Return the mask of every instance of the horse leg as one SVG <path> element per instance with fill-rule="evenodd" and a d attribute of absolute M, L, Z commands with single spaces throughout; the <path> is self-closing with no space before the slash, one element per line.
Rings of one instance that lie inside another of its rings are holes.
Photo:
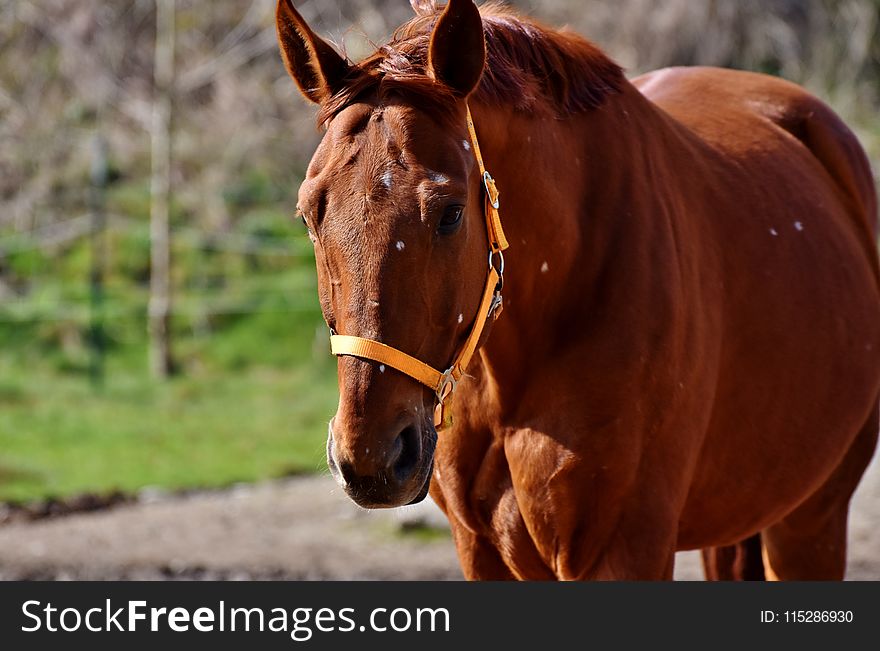
<path fill-rule="evenodd" d="M 706 548 L 701 551 L 705 578 L 711 581 L 764 581 L 765 577 L 762 553 L 761 533 L 759 533 L 733 545 Z"/>
<path fill-rule="evenodd" d="M 453 524 L 452 528 L 458 557 L 465 579 L 469 581 L 510 581 L 517 579 L 510 569 L 504 562 L 498 550 L 486 539 L 470 531 L 460 525 Z"/>
<path fill-rule="evenodd" d="M 841 462 L 826 482 L 791 513 L 762 532 L 764 564 L 769 580 L 843 580 L 846 567 L 847 522 L 850 499 L 872 457 L 878 438 L 878 409 L 876 405 L 867 423 L 862 428 Z"/>
<path fill-rule="evenodd" d="M 674 540 L 665 545 L 659 541 L 655 544 L 650 544 L 650 553 L 646 554 L 644 549 L 627 548 L 624 542 L 612 543 L 613 547 L 586 572 L 576 575 L 560 576 L 564 580 L 619 581 L 673 581 L 675 555 Z M 628 538 L 633 538 L 628 534 L 622 534 Z"/>
<path fill-rule="evenodd" d="M 449 522 L 461 568 L 465 578 L 470 581 L 483 580 L 515 580 L 516 578 L 504 562 L 498 550 L 485 538 L 472 531 L 449 511 L 442 490 L 434 483 L 432 487 L 432 498 L 445 514 Z"/>

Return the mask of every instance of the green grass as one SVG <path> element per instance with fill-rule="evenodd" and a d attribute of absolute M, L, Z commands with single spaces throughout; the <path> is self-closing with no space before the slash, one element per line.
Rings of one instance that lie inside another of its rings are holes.
<path fill-rule="evenodd" d="M 451 536 L 451 531 L 447 528 L 440 528 L 421 523 L 398 528 L 395 533 L 395 537 L 413 540 L 418 542 L 429 543 L 448 540 Z"/>
<path fill-rule="evenodd" d="M 241 373 L 212 374 L 176 379 L 160 385 L 134 374 L 111 374 L 104 389 L 95 391 L 81 375 L 65 376 L 42 370 L 29 372 L 0 365 L 0 500 L 26 500 L 84 492 L 133 491 L 148 485 L 168 488 L 213 487 L 323 469 L 323 451 L 327 421 L 335 408 L 335 377 L 330 364 L 310 364 L 286 369 L 257 367 Z"/>
<path fill-rule="evenodd" d="M 204 243 L 181 237 L 175 244 L 173 348 L 181 374 L 166 383 L 152 382 L 147 373 L 146 330 L 149 254 L 146 221 L 107 233 L 108 256 L 104 302 L 106 355 L 104 387 L 96 389 L 89 381 L 89 241 L 79 240 L 49 254 L 22 249 L 6 258 L 5 280 L 20 291 L 18 297 L 0 302 L 0 501 L 63 497 L 83 492 L 135 491 L 148 485 L 168 489 L 214 487 L 324 469 L 325 428 L 336 404 L 335 369 L 317 302 L 314 263 L 304 230 L 284 213 L 259 204 L 275 198 L 273 187 L 256 175 L 236 191 L 240 217 L 235 228 L 236 242 L 248 241 L 257 252 L 222 251 L 207 246 L 213 234 L 204 233 Z M 145 216 L 146 185 L 120 186 L 110 198 L 112 207 L 136 220 Z M 295 255 L 271 254 L 278 249 Z"/>

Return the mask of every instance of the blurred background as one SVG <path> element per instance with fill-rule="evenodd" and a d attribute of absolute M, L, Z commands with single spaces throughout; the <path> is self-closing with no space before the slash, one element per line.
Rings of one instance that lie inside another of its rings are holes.
<path fill-rule="evenodd" d="M 216 487 L 324 471 L 323 447 L 327 421 L 335 409 L 335 369 L 317 303 L 311 246 L 294 214 L 296 190 L 318 139 L 312 107 L 302 100 L 280 63 L 274 34 L 274 0 L 133 0 L 127 3 L 80 0 L 0 0 L 0 501 L 10 505 L 82 495 Z M 857 132 L 880 172 L 880 0 L 514 0 L 511 4 L 554 25 L 567 24 L 603 47 L 632 74 L 667 65 L 709 64 L 762 71 L 802 83 L 832 105 Z M 355 60 L 368 53 L 413 13 L 407 0 L 302 0 L 296 4 L 306 19 Z"/>

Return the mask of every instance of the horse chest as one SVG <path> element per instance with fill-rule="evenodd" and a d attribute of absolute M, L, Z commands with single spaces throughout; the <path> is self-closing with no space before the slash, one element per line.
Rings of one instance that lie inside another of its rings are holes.
<path fill-rule="evenodd" d="M 487 452 L 478 473 L 469 480 L 459 474 L 451 477 L 452 481 L 444 481 L 447 472 L 451 475 L 453 468 L 444 468 L 440 464 L 435 473 L 432 491 L 449 518 L 462 566 L 467 577 L 519 578 L 550 579 L 554 577 L 526 525 L 518 504 L 507 464 L 502 451 L 494 447 Z"/>

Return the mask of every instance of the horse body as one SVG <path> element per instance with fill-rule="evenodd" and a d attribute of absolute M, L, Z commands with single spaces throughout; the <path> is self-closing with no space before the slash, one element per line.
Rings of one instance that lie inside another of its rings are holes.
<path fill-rule="evenodd" d="M 705 68 L 664 70 L 632 80 L 610 79 L 615 88 L 590 110 L 529 110 L 495 101 L 485 89 L 501 76 L 489 37 L 488 80 L 470 102 L 487 162 L 501 189 L 503 217 L 509 240 L 504 307 L 453 398 L 454 425 L 440 434 L 433 458 L 432 495 L 449 517 L 463 569 L 469 578 L 600 579 L 671 578 L 675 550 L 705 548 L 709 577 L 735 575 L 724 549 L 756 552 L 742 542 L 759 533 L 764 567 L 771 578 L 841 578 L 844 572 L 847 503 L 876 446 L 880 378 L 880 277 L 875 246 L 877 205 L 870 170 L 856 139 L 830 109 L 793 84 L 761 75 Z M 470 196 L 479 196 L 479 179 L 462 159 L 463 128 L 416 121 L 406 104 L 358 91 L 328 112 L 334 117 L 300 197 L 314 204 L 341 205 L 340 187 L 351 204 L 317 236 L 323 305 L 331 325 L 390 341 L 441 368 L 466 332 L 445 330 L 438 306 L 424 329 L 404 327 L 399 291 L 392 310 L 388 285 L 417 272 L 389 254 L 371 258 L 359 242 L 393 240 L 406 226 L 406 195 L 393 196 L 383 228 L 362 228 L 348 171 L 358 158 L 336 143 L 361 140 L 381 155 L 368 169 L 385 169 L 385 141 L 409 140 L 419 162 L 403 164 L 410 188 L 431 167 L 468 182 Z M 413 470 L 394 487 L 358 484 L 366 475 L 381 477 L 399 467 L 425 409 L 410 381 L 366 361 L 340 357 L 340 405 L 327 447 L 332 469 L 352 496 L 367 505 L 412 499 L 422 478 Z M 473 304 L 481 276 L 476 262 L 486 240 L 469 232 L 459 257 L 427 247 L 429 273 L 414 292 L 452 278 L 433 294 L 435 305 Z M 485 29 L 511 51 L 509 12 L 482 25 L 469 0 L 453 0 L 443 15 L 448 32 Z M 321 88 L 313 76 L 340 64 L 323 60 L 311 66 L 310 78 L 295 63 L 287 65 L 308 96 Z M 567 36 L 549 55 L 564 61 L 574 48 L 601 67 L 604 60 Z M 408 424 L 393 448 L 379 429 L 387 423 Z M 346 283 L 341 268 L 357 257 L 360 279 Z M 293 13 L 282 16 L 296 25 L 306 44 L 314 37 Z M 436 65 L 436 30 L 426 66 Z M 425 347 L 446 332 L 453 332 L 443 346 Z M 533 39 L 539 30 L 530 22 L 522 32 Z M 343 97 L 325 72 L 327 91 Z M 408 229 L 408 251 L 420 235 Z M 395 144 L 391 160 L 403 159 Z"/>
<path fill-rule="evenodd" d="M 635 86 L 658 88 L 658 106 L 630 87 L 601 109 L 569 124 L 519 124 L 516 117 L 477 108 L 477 123 L 504 127 L 481 132 L 500 163 L 496 176 L 505 181 L 504 207 L 512 244 L 507 310 L 482 351 L 482 363 L 455 402 L 456 426 L 438 445 L 434 494 L 458 527 L 456 538 L 477 577 L 488 567 L 526 577 L 619 577 L 623 566 L 635 577 L 669 575 L 672 550 L 733 544 L 782 519 L 830 476 L 867 422 L 877 398 L 880 307 L 872 233 L 865 219 L 874 201 L 866 162 L 853 137 L 832 138 L 846 129 L 829 110 L 795 86 L 761 75 L 706 69 L 660 72 L 635 80 Z M 834 170 L 791 133 L 800 130 L 837 147 Z M 534 189 L 527 176 L 537 169 L 560 185 Z M 540 160 L 529 159 L 530 141 L 550 140 Z M 583 189 L 575 198 L 559 186 Z M 856 482 L 863 467 L 846 480 Z"/>

